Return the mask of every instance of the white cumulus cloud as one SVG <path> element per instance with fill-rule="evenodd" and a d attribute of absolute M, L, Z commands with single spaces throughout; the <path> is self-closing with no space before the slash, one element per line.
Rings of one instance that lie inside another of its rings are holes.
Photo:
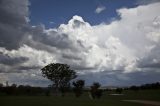
<path fill-rule="evenodd" d="M 104 6 L 98 6 L 95 11 L 95 13 L 99 14 L 100 13 L 106 9 L 106 7 Z"/>

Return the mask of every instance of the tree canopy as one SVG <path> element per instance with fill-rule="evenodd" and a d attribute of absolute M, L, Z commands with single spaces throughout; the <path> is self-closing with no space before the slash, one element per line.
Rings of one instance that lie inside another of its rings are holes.
<path fill-rule="evenodd" d="M 64 87 L 68 85 L 70 81 L 71 80 L 77 77 L 76 72 L 74 70 L 70 69 L 70 66 L 66 64 L 56 63 L 53 63 L 49 64 L 41 69 L 42 70 L 42 74 L 44 78 L 45 77 L 52 81 L 54 84 L 56 88 L 60 88 Z"/>
<path fill-rule="evenodd" d="M 83 88 L 85 84 L 85 81 L 83 80 L 77 80 L 75 83 L 75 81 L 72 83 L 74 87 L 73 89 L 75 93 L 76 97 L 79 97 L 82 93 Z"/>

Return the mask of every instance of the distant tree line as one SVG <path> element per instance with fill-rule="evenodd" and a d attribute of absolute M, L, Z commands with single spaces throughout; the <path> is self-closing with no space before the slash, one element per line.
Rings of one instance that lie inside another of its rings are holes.
<path fill-rule="evenodd" d="M 160 89 L 160 82 L 155 82 L 157 83 L 145 84 L 138 86 L 136 86 L 134 85 L 127 88 L 126 89 L 137 91 L 139 90 L 152 89 Z"/>
<path fill-rule="evenodd" d="M 134 85 L 127 87 L 120 87 L 122 88 L 119 87 L 115 89 L 115 92 L 119 94 L 120 94 L 125 90 L 137 91 L 142 90 L 153 90 L 160 89 L 160 82 L 154 82 L 156 83 L 144 84 L 138 86 Z"/>
<path fill-rule="evenodd" d="M 34 87 L 27 85 L 21 85 L 17 86 L 16 84 L 12 84 L 11 86 L 2 86 L 2 85 L 1 83 L 0 90 L 0 94 L 3 95 L 39 95 L 44 94 L 45 91 L 46 93 L 46 89 L 41 87 Z"/>
<path fill-rule="evenodd" d="M 35 95 L 33 96 L 44 95 L 48 96 L 55 95 L 52 93 L 56 93 L 53 91 L 55 90 L 54 87 L 50 86 L 46 87 L 35 87 L 28 85 L 21 85 L 17 86 L 16 84 L 12 84 L 11 86 L 5 86 L 2 84 L 0 84 L 0 95 L 26 95 L 30 96 Z M 75 80 L 77 81 L 73 81 L 72 86 L 71 86 L 66 89 L 65 90 L 65 94 L 66 92 L 70 93 L 74 93 L 75 95 L 75 97 L 80 97 L 84 92 L 88 92 L 90 97 L 93 99 L 97 99 L 101 98 L 103 92 L 109 90 L 108 88 L 102 89 L 104 90 L 100 89 L 100 85 L 101 86 L 98 82 L 93 83 L 90 87 L 91 88 L 85 89 L 85 81 L 83 80 Z M 119 94 L 120 94 L 125 90 L 137 91 L 142 90 L 153 90 L 160 89 L 160 84 L 159 82 L 155 82 L 157 83 L 145 84 L 138 86 L 132 86 L 124 88 L 117 88 L 112 91 L 114 91 Z M 64 96 L 64 91 L 62 90 L 60 90 L 62 96 Z"/>

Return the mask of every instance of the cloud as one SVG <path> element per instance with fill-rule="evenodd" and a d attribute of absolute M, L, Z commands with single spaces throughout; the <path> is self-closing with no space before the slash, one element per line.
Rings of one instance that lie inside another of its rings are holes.
<path fill-rule="evenodd" d="M 28 12 L 28 1 L 24 1 L 20 3 L 16 0 L 12 4 L 11 2 L 7 3 L 7 0 L 2 2 L 3 4 L 2 8 L 0 8 L 0 12 L 2 10 L 9 15 L 3 15 L 3 18 L 0 18 L 0 32 L 2 32 L 2 39 L 0 39 L 0 66 L 1 68 L 0 73 L 4 75 L 4 80 L 8 80 L 11 82 L 16 82 L 20 84 L 24 82 L 29 84 L 38 85 L 47 85 L 40 82 L 49 82 L 43 78 L 42 78 L 40 70 L 42 67 L 52 62 L 56 62 L 65 63 L 69 64 L 72 68 L 76 70 L 79 75 L 79 78 L 83 78 L 87 80 L 89 84 L 95 80 L 99 81 L 104 84 L 109 81 L 110 86 L 118 83 L 123 85 L 128 84 L 138 84 L 149 81 L 155 81 L 159 80 L 157 75 L 159 75 L 160 49 L 160 38 L 159 34 L 160 22 L 159 18 L 160 14 L 158 10 L 160 10 L 160 3 L 154 3 L 145 5 L 141 5 L 134 8 L 122 8 L 117 10 L 117 14 L 119 14 L 120 18 L 119 20 L 115 20 L 108 24 L 101 24 L 92 26 L 87 22 L 80 16 L 75 15 L 69 20 L 67 24 L 61 24 L 58 28 L 54 28 L 46 29 L 44 25 L 32 26 L 27 22 Z M 8 4 L 16 6 L 15 12 L 7 8 Z M 11 22 L 3 21 L 5 18 Z M 22 8 L 23 12 L 18 10 Z M 98 9 L 99 13 L 104 10 L 99 10 Z M 16 61 L 13 63 L 10 61 Z"/>
<path fill-rule="evenodd" d="M 16 49 L 21 46 L 22 41 L 21 41 L 23 37 L 27 33 L 28 27 L 27 22 L 28 24 L 28 16 L 29 12 L 28 7 L 29 3 L 28 0 L 22 0 L 24 1 L 18 0 L 11 0 L 13 1 L 7 0 L 1 0 L 0 3 L 0 13 L 2 13 L 0 19 L 0 33 L 1 31 L 0 40 L 0 46 L 9 49 Z"/>
<path fill-rule="evenodd" d="M 98 6 L 95 11 L 95 13 L 99 14 L 100 13 L 106 9 L 106 7 L 104 6 Z"/>
<path fill-rule="evenodd" d="M 48 22 L 51 24 L 55 24 L 56 23 L 52 21 Z"/>
<path fill-rule="evenodd" d="M 9 65 L 13 65 L 21 63 L 26 62 L 28 59 L 24 57 L 15 57 L 13 58 L 7 55 L 4 55 L 0 54 L 0 63 L 2 64 Z"/>
<path fill-rule="evenodd" d="M 159 72 L 155 72 L 153 73 L 152 71 L 148 71 L 144 73 L 145 72 L 141 72 L 125 73 L 126 74 L 119 72 L 121 71 L 113 71 L 110 73 L 106 72 L 90 73 L 83 74 L 83 75 L 81 74 L 78 79 L 83 79 L 85 80 L 87 85 L 91 85 L 93 82 L 97 82 L 98 81 L 104 86 L 126 86 L 139 85 L 148 83 L 152 83 L 156 81 L 159 81 L 159 77 L 160 73 Z"/>
<path fill-rule="evenodd" d="M 147 5 L 153 3 L 159 2 L 159 0 L 137 0 L 137 3 L 135 4 L 140 5 Z"/>
<path fill-rule="evenodd" d="M 1 67 L 0 72 L 3 73 L 30 73 L 28 72 L 37 73 L 39 75 L 41 73 L 40 70 L 43 66 L 53 62 L 55 62 L 54 57 L 49 53 L 45 51 L 40 51 L 30 47 L 26 45 L 25 45 L 21 47 L 17 50 L 7 50 L 3 48 L 0 48 L 0 52 L 2 52 L 5 54 L 1 56 L 0 61 L 0 65 Z"/>

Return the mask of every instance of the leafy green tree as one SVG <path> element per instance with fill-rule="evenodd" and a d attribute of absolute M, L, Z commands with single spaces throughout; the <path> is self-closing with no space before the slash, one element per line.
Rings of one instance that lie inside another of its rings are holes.
<path fill-rule="evenodd" d="M 75 81 L 72 83 L 74 87 L 73 89 L 76 96 L 77 97 L 81 96 L 83 90 L 84 84 L 85 86 L 85 81 L 83 80 L 77 80 L 75 83 Z"/>
<path fill-rule="evenodd" d="M 55 86 L 56 91 L 61 90 L 62 93 L 64 93 L 66 87 L 67 88 L 70 84 L 70 80 L 71 80 L 77 77 L 76 72 L 74 70 L 70 69 L 70 66 L 66 64 L 56 63 L 52 63 L 50 64 L 49 64 L 41 69 L 43 77 L 45 77 L 52 81 L 53 83 L 54 88 Z"/>

